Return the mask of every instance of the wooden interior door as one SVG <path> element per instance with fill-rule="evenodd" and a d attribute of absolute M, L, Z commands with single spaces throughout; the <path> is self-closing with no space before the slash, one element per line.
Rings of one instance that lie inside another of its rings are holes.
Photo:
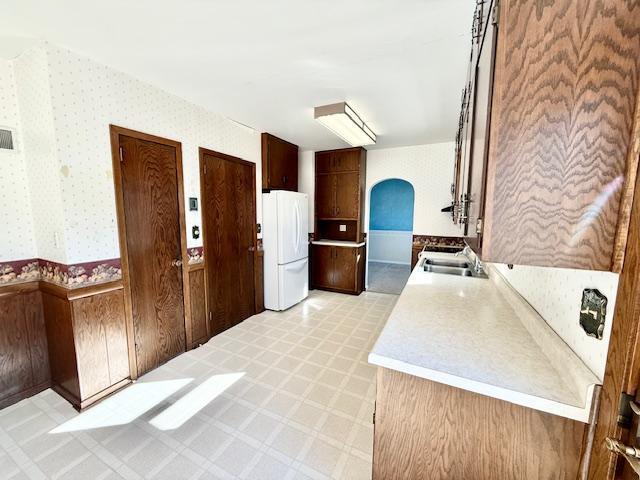
<path fill-rule="evenodd" d="M 121 233 L 121 243 L 124 232 L 126 246 L 123 267 L 129 288 L 137 369 L 138 375 L 157 367 L 185 350 L 185 322 L 182 263 L 183 221 L 181 213 L 182 203 L 181 167 L 179 144 L 143 134 L 117 134 L 120 158 L 120 170 L 125 231 Z"/>
<path fill-rule="evenodd" d="M 256 243 L 255 164 L 233 157 L 202 149 L 200 150 L 203 223 L 203 240 L 206 259 L 208 302 L 211 334 L 215 335 L 237 324 L 255 313 L 254 259 Z"/>

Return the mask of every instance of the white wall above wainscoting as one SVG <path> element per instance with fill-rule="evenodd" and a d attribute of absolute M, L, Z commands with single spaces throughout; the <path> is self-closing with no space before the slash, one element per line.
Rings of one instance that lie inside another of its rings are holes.
<path fill-rule="evenodd" d="M 603 380 L 619 279 L 618 273 L 558 268 L 536 267 L 515 265 L 512 271 L 504 264 L 495 264 L 499 271 L 509 282 L 538 312 L 553 329 L 600 379 Z M 602 340 L 587 336 L 579 323 L 582 292 L 585 288 L 597 288 L 608 300 L 604 331 Z"/>
<path fill-rule="evenodd" d="M 368 233 L 368 260 L 371 262 L 380 262 L 409 265 L 411 262 L 413 233 L 410 231 L 371 230 Z"/>

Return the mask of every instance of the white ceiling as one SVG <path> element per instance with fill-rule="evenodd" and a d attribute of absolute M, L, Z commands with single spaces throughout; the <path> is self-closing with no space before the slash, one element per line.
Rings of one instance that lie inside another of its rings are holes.
<path fill-rule="evenodd" d="M 312 150 L 341 147 L 346 145 L 313 119 L 313 107 L 347 100 L 378 135 L 378 148 L 439 142 L 453 140 L 470 44 L 470 30 L 475 0 L 119 0 L 101 1 L 73 0 L 3 0 L 3 14 L 0 18 L 0 56 L 13 57 L 36 40 L 43 39 L 85 55 L 261 131 L 267 131 Z"/>

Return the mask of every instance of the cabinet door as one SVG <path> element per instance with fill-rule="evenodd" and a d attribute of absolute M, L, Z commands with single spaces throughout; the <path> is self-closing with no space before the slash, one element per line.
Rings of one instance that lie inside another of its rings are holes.
<path fill-rule="evenodd" d="M 334 247 L 319 245 L 313 245 L 312 250 L 312 282 L 314 287 L 327 288 L 331 288 L 333 285 L 333 278 L 334 272 L 333 265 Z"/>
<path fill-rule="evenodd" d="M 359 175 L 356 171 L 351 173 L 344 173 L 336 174 L 336 187 L 335 218 L 358 220 L 359 204 Z"/>
<path fill-rule="evenodd" d="M 333 162 L 332 167 L 334 172 L 354 171 L 358 171 L 360 162 L 361 152 L 360 148 L 353 150 L 346 150 L 335 152 L 333 154 Z"/>
<path fill-rule="evenodd" d="M 470 146 L 470 163 L 467 183 L 468 211 L 466 227 L 464 234 L 467 244 L 478 253 L 480 253 L 481 243 L 482 219 L 484 212 L 484 204 L 489 135 L 490 109 L 493 80 L 493 64 L 497 31 L 493 25 L 489 23 L 481 38 L 478 61 L 475 70 L 475 84 L 472 118 L 472 126 Z M 493 2 L 489 2 L 490 9 Z"/>
<path fill-rule="evenodd" d="M 316 176 L 316 203 L 315 205 L 317 217 L 323 219 L 335 217 L 336 207 L 336 174 L 322 174 Z"/>
<path fill-rule="evenodd" d="M 268 188 L 272 189 L 297 191 L 298 161 L 297 150 L 296 146 L 272 136 L 268 136 L 267 147 Z"/>
<path fill-rule="evenodd" d="M 318 152 L 315 157 L 316 165 L 315 164 L 316 173 L 331 173 L 332 171 L 333 156 L 332 152 Z"/>
<path fill-rule="evenodd" d="M 335 252 L 334 257 L 333 288 L 349 291 L 356 291 L 356 286 L 357 256 L 358 252 L 358 248 L 342 247 L 334 247 Z"/>

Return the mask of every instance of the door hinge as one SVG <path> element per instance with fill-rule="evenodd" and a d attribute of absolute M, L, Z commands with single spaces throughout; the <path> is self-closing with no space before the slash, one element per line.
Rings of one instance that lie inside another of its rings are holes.
<path fill-rule="evenodd" d="M 481 234 L 483 230 L 483 220 L 482 218 L 478 218 L 476 222 L 476 234 Z"/>
<path fill-rule="evenodd" d="M 640 416 L 640 407 L 635 401 L 635 397 L 624 392 L 623 392 L 620 397 L 617 421 L 618 425 L 622 427 L 627 429 L 631 427 L 634 415 Z"/>
<path fill-rule="evenodd" d="M 119 148 L 119 156 L 120 162 L 124 162 L 124 153 L 123 148 L 121 145 Z"/>
<path fill-rule="evenodd" d="M 498 25 L 499 21 L 500 13 L 500 4 L 499 0 L 496 0 L 493 8 L 492 15 L 492 24 L 494 25 Z"/>

